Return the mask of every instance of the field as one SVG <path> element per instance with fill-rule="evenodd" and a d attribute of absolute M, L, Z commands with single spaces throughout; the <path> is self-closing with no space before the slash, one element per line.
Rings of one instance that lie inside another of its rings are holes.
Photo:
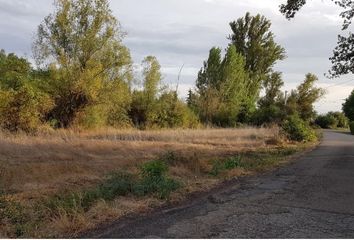
<path fill-rule="evenodd" d="M 18 236 L 37 237 L 77 236 L 80 232 L 89 229 L 102 222 L 119 217 L 131 212 L 144 211 L 162 204 L 180 200 L 189 192 L 204 191 L 227 179 L 260 171 L 281 163 L 287 155 L 294 153 L 300 147 L 283 140 L 277 128 L 245 128 L 241 129 L 162 130 L 157 131 L 119 130 L 108 129 L 93 131 L 42 131 L 36 136 L 0 134 L 0 186 L 2 193 L 0 197 L 0 237 L 14 237 Z M 179 187 L 166 197 L 158 198 L 154 193 L 138 196 L 130 193 L 118 195 L 110 200 L 98 198 L 88 205 L 77 204 L 74 194 L 92 189 L 103 183 L 108 175 L 115 172 L 123 172 L 139 176 L 142 164 L 157 159 L 168 162 L 168 176 L 179 182 Z"/>

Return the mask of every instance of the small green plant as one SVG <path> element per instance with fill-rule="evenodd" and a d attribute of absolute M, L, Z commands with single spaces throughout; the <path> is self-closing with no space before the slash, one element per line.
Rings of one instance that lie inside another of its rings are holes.
<path fill-rule="evenodd" d="M 241 168 L 243 167 L 242 163 L 242 159 L 241 156 L 233 156 L 235 157 L 230 157 L 224 160 L 214 160 L 212 164 L 212 168 L 210 172 L 210 173 L 212 176 L 216 176 L 220 174 L 222 171 L 227 170 L 231 170 L 237 168 Z"/>
<path fill-rule="evenodd" d="M 176 181 L 165 176 L 167 175 L 168 167 L 164 161 L 158 160 L 153 161 L 142 164 L 140 173 L 142 178 L 140 182 L 136 185 L 134 190 L 135 194 L 139 195 L 154 194 L 161 199 L 165 199 L 169 197 L 170 193 L 180 187 L 180 184 Z"/>
<path fill-rule="evenodd" d="M 226 160 L 224 164 L 225 169 L 230 170 L 237 168 L 242 166 L 241 157 L 242 156 L 233 156 L 235 157 L 231 157 Z"/>
<path fill-rule="evenodd" d="M 176 181 L 167 177 L 168 168 L 165 162 L 158 160 L 148 162 L 142 165 L 140 169 L 140 180 L 138 177 L 128 173 L 120 172 L 110 174 L 103 182 L 96 187 L 79 193 L 63 194 L 50 198 L 46 203 L 47 208 L 50 209 L 53 215 L 59 215 L 63 212 L 70 216 L 74 216 L 78 213 L 86 212 L 97 200 L 102 199 L 108 201 L 112 201 L 118 196 L 125 196 L 129 194 L 140 196 L 144 196 L 148 194 L 153 194 L 162 199 L 167 199 L 171 193 L 173 191 L 180 187 L 180 184 Z"/>
<path fill-rule="evenodd" d="M 159 160 L 154 160 L 156 161 L 151 161 L 146 163 L 141 166 L 141 171 L 140 171 L 142 178 L 147 179 L 145 178 L 159 180 L 164 178 L 168 169 L 168 168 L 167 164 L 163 161 Z"/>

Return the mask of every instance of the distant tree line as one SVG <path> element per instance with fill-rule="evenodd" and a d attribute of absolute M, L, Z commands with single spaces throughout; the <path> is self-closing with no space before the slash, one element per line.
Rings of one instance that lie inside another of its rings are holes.
<path fill-rule="evenodd" d="M 155 128 L 197 127 L 202 124 L 223 127 L 232 127 L 244 124 L 258 125 L 271 124 L 282 124 L 289 121 L 289 116 L 307 126 L 315 119 L 314 103 L 324 94 L 323 90 L 314 86 L 318 78 L 312 74 L 307 74 L 304 81 L 294 90 L 287 95 L 280 91 L 284 84 L 281 73 L 274 70 L 274 65 L 285 58 L 285 49 L 274 41 L 274 35 L 270 30 L 271 22 L 261 15 L 252 16 L 248 13 L 243 17 L 230 23 L 232 34 L 228 37 L 230 42 L 224 51 L 216 46 L 212 48 L 197 77 L 195 89 L 189 91 L 187 102 L 182 101 L 174 91 L 163 85 L 160 64 L 154 56 L 147 56 L 142 63 L 142 78 L 137 78 L 133 73 L 133 65 L 129 50 L 122 42 L 124 34 L 117 20 L 112 14 L 107 0 L 55 0 L 55 12 L 47 16 L 39 26 L 33 48 L 36 67 L 32 67 L 28 60 L 2 50 L 0 54 L 0 127 L 13 132 L 20 131 L 32 132 L 44 124 L 56 128 L 67 128 L 75 126 L 90 128 L 106 126 L 119 127 L 135 126 L 142 129 Z"/>

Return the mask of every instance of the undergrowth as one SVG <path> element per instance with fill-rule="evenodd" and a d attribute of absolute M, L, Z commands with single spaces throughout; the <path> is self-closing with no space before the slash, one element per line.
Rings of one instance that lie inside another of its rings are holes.
<path fill-rule="evenodd" d="M 116 197 L 130 195 L 140 197 L 148 195 L 154 196 L 160 199 L 168 199 L 171 193 L 180 187 L 180 183 L 173 179 L 167 176 L 168 168 L 166 163 L 160 160 L 155 160 L 143 164 L 140 168 L 139 176 L 123 172 L 116 172 L 109 175 L 107 177 L 101 184 L 94 188 L 83 191 L 84 192 L 57 195 L 47 200 L 46 205 L 53 215 L 57 215 L 58 216 L 63 213 L 74 217 L 76 214 L 88 211 L 93 204 L 99 200 L 111 201 L 115 199 Z"/>

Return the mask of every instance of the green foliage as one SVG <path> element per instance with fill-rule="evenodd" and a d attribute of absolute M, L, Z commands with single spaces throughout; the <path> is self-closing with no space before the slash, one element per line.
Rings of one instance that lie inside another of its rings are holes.
<path fill-rule="evenodd" d="M 287 3 L 280 6 L 280 12 L 285 15 L 285 17 L 289 19 L 293 18 L 298 11 L 306 4 L 306 0 L 287 0 Z"/>
<path fill-rule="evenodd" d="M 303 120 L 307 122 L 314 121 L 316 114 L 314 110 L 314 103 L 320 99 L 325 93 L 325 89 L 315 87 L 315 83 L 319 79 L 314 75 L 309 73 L 306 76 L 304 81 L 298 86 L 296 90 L 291 91 L 290 95 L 287 100 L 287 103 L 285 107 L 285 110 L 289 116 L 290 115 L 298 114 Z"/>
<path fill-rule="evenodd" d="M 83 116 L 77 113 L 84 112 L 86 107 L 102 103 L 107 88 L 112 82 L 119 81 L 129 83 L 131 78 L 131 61 L 129 51 L 122 43 L 123 34 L 119 27 L 119 23 L 112 14 L 107 0 L 88 1 L 74 0 L 61 0 L 55 2 L 55 11 L 44 19 L 43 23 L 38 28 L 37 37 L 33 47 L 34 51 L 34 55 L 39 66 L 50 71 L 49 85 L 51 88 L 49 91 L 55 102 L 55 106 L 47 116 L 48 121 L 54 120 L 58 123 L 58 127 L 67 127 L 71 126 L 78 116 Z M 112 109 L 107 108 L 108 112 Z"/>
<path fill-rule="evenodd" d="M 345 37 L 340 35 L 338 37 L 338 44 L 334 50 L 333 55 L 330 59 L 332 63 L 332 67 L 329 72 L 329 76 L 333 78 L 350 73 L 354 73 L 353 66 L 354 58 L 352 53 L 354 38 L 354 34 L 349 32 L 349 36 Z M 339 15 L 344 21 L 342 26 L 342 30 L 346 30 L 351 24 L 354 16 L 354 6 L 352 0 L 331 0 L 336 4 L 344 10 Z M 281 5 L 280 11 L 289 19 L 293 18 L 295 16 L 296 12 L 300 10 L 302 6 L 306 4 L 307 0 L 287 0 L 287 3 Z"/>
<path fill-rule="evenodd" d="M 96 187 L 81 192 L 66 194 L 61 194 L 51 198 L 45 203 L 46 207 L 51 210 L 51 215 L 59 215 L 64 212 L 70 216 L 75 216 L 75 214 L 88 211 L 91 206 L 100 199 L 111 201 L 120 196 L 124 196 L 131 194 L 138 196 L 144 196 L 150 194 L 152 194 L 162 199 L 167 199 L 172 192 L 180 187 L 179 183 L 173 179 L 167 177 L 168 167 L 164 161 L 156 160 L 143 164 L 140 169 L 140 178 L 137 176 L 123 172 L 116 172 L 109 175 L 107 177 L 103 182 Z"/>
<path fill-rule="evenodd" d="M 271 25 L 271 21 L 260 15 L 253 16 L 249 13 L 246 13 L 245 17 L 237 19 L 236 21 L 230 23 L 232 34 L 228 37 L 237 50 L 245 59 L 245 70 L 249 73 L 250 77 L 247 88 L 249 92 L 248 97 L 254 106 L 258 98 L 262 83 L 266 78 L 269 73 L 271 73 L 273 67 L 276 62 L 285 58 L 285 50 L 274 41 L 274 34 L 270 31 Z"/>
<path fill-rule="evenodd" d="M 321 115 L 316 118 L 315 123 L 316 124 L 322 128 L 347 128 L 348 126 L 348 120 L 343 113 L 339 112 L 330 112 L 325 115 Z"/>
<path fill-rule="evenodd" d="M 265 91 L 265 96 L 260 99 L 258 103 L 258 108 L 252 117 L 252 122 L 257 125 L 268 124 L 272 124 L 274 123 L 279 124 L 285 119 L 286 113 L 284 110 L 285 98 L 284 100 L 283 94 L 280 90 L 284 83 L 281 77 L 281 72 L 275 72 L 269 75 L 268 75 L 266 79 L 263 84 Z"/>
<path fill-rule="evenodd" d="M 186 104 L 179 100 L 176 92 L 172 91 L 162 93 L 158 100 L 156 100 L 155 104 L 151 112 L 147 116 L 147 121 L 146 125 L 151 128 L 176 128 L 178 127 L 193 128 L 198 126 L 199 122 L 197 117 L 192 110 L 188 108 Z"/>
<path fill-rule="evenodd" d="M 349 126 L 350 128 L 351 133 L 354 135 L 354 122 L 352 122 L 354 121 L 350 122 Z"/>
<path fill-rule="evenodd" d="M 243 162 L 241 156 L 234 156 L 223 160 L 214 160 L 212 163 L 212 168 L 210 172 L 210 173 L 212 176 L 216 176 L 220 174 L 222 172 L 226 170 L 231 170 L 236 168 L 240 168 L 244 167 Z"/>
<path fill-rule="evenodd" d="M 144 89 L 143 91 L 144 93 L 144 101 L 146 102 L 147 110 L 148 111 L 149 111 L 152 103 L 156 100 L 158 91 L 159 84 L 161 83 L 162 77 L 160 70 L 161 72 L 161 67 L 159 63 L 156 58 L 157 57 L 151 56 L 147 56 L 143 61 L 142 66 L 143 64 L 143 71 L 144 81 L 143 85 Z"/>
<path fill-rule="evenodd" d="M 168 167 L 164 161 L 158 160 L 154 161 L 148 162 L 142 165 L 140 173 L 142 177 L 142 181 L 136 186 L 135 191 L 138 195 L 143 195 L 152 193 L 156 194 L 159 198 L 164 199 L 168 198 L 171 192 L 177 189 L 181 185 L 176 181 L 165 176 L 168 170 Z"/>
<path fill-rule="evenodd" d="M 348 128 L 349 124 L 349 120 L 348 119 L 345 115 L 344 113 L 340 112 L 329 112 L 330 115 L 334 116 L 337 120 L 338 122 L 337 127 L 340 128 Z"/>
<path fill-rule="evenodd" d="M 280 104 L 276 104 L 272 105 L 259 107 L 252 117 L 252 123 L 259 126 L 263 125 L 272 124 L 281 124 L 282 121 L 286 118 L 286 114 L 284 110 Z"/>
<path fill-rule="evenodd" d="M 343 105 L 342 109 L 345 115 L 350 121 L 354 121 L 354 90 L 353 90 L 350 95 L 345 101 Z"/>
<path fill-rule="evenodd" d="M 303 83 L 298 86 L 297 91 L 297 109 L 299 114 L 302 119 L 307 120 L 312 120 L 315 115 L 313 104 L 320 98 L 325 94 L 324 90 L 320 88 L 315 88 L 314 83 L 319 80 L 318 79 L 315 75 L 308 73 L 310 74 L 307 74 L 305 79 Z"/>
<path fill-rule="evenodd" d="M 197 80 L 196 81 L 196 86 L 198 89 L 200 93 L 206 91 L 209 87 L 218 89 L 220 85 L 220 72 L 222 59 L 221 54 L 221 49 L 219 48 L 214 47 L 210 49 L 209 54 L 208 60 L 203 62 L 203 68 L 199 71 Z"/>
<path fill-rule="evenodd" d="M 245 65 L 244 58 L 236 50 L 235 46 L 230 45 L 223 60 L 221 62 L 220 49 L 216 48 L 211 49 L 208 61 L 204 62 L 204 68 L 201 69 L 198 75 L 197 84 L 197 90 L 200 97 L 196 100 L 197 112 L 198 112 L 202 121 L 221 126 L 232 126 L 236 125 L 238 115 L 242 104 L 246 101 L 247 95 L 247 84 L 248 76 L 245 72 Z"/>
<path fill-rule="evenodd" d="M 332 115 L 326 114 L 328 115 L 321 115 L 316 118 L 315 123 L 316 124 L 320 127 L 325 129 L 336 128 L 338 124 L 338 120 Z"/>
<path fill-rule="evenodd" d="M 25 59 L 20 58 L 13 54 L 6 55 L 4 51 L 0 51 L 0 127 L 13 132 L 19 131 L 32 132 L 41 124 L 44 117 L 51 107 L 52 106 L 52 102 L 48 95 L 41 91 L 35 84 L 37 79 L 34 78 L 30 64 Z"/>
<path fill-rule="evenodd" d="M 159 89 L 161 82 L 160 66 L 156 58 L 148 55 L 143 62 L 143 74 L 144 78 L 142 91 L 136 90 L 133 92 L 131 106 L 129 113 L 130 118 L 135 126 L 143 129 L 148 128 L 165 128 L 188 127 L 196 127 L 198 124 L 198 120 L 193 111 L 188 108 L 186 104 L 179 100 L 176 92 L 165 89 Z"/>
<path fill-rule="evenodd" d="M 234 169 L 240 167 L 241 167 L 242 163 L 241 160 L 242 160 L 241 156 L 234 156 L 236 157 L 231 157 L 227 159 L 224 163 L 224 165 L 225 169 L 229 170 Z"/>
<path fill-rule="evenodd" d="M 288 119 L 284 121 L 283 125 L 282 123 L 282 128 L 290 140 L 302 142 L 310 142 L 316 140 L 316 135 L 313 129 L 312 130 L 308 123 L 303 120 L 297 115 L 293 115 L 289 117 L 288 118 Z"/>

